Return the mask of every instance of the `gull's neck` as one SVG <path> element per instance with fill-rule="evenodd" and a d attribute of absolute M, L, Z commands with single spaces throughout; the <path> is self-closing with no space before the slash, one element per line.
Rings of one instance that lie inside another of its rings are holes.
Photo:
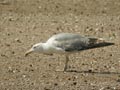
<path fill-rule="evenodd" d="M 52 48 L 51 48 L 50 44 L 46 43 L 42 43 L 43 53 L 49 53 L 47 54 L 51 53 Z"/>
<path fill-rule="evenodd" d="M 42 46 L 41 47 L 43 48 L 43 52 L 47 50 L 48 48 L 48 44 L 46 43 L 42 43 Z"/>

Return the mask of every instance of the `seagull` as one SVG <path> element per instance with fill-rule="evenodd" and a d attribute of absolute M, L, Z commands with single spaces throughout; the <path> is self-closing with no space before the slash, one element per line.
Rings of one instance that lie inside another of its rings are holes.
<path fill-rule="evenodd" d="M 101 41 L 104 41 L 104 39 L 102 38 L 91 37 L 87 36 L 83 36 L 78 34 L 68 33 L 60 33 L 55 35 L 54 35 L 48 39 L 45 43 L 38 43 L 32 46 L 32 48 L 28 50 L 25 54 L 25 56 L 26 56 L 33 52 L 37 52 L 39 53 L 51 55 L 55 53 L 65 55 L 66 59 L 64 70 L 65 72 L 67 69 L 67 64 L 69 60 L 69 55 L 73 53 L 81 51 L 93 46 L 95 44 Z"/>

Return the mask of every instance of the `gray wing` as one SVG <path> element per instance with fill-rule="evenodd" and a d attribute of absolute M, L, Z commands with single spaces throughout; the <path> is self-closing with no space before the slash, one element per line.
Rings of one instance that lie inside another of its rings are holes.
<path fill-rule="evenodd" d="M 63 40 L 61 39 L 56 40 L 54 44 L 56 47 L 64 49 L 64 50 L 69 52 L 72 51 L 77 51 L 82 50 L 86 48 L 87 48 L 89 40 L 88 38 L 84 37 L 76 37 L 78 38 L 64 39 Z"/>
<path fill-rule="evenodd" d="M 87 48 L 94 43 L 97 39 L 95 38 L 85 37 L 78 34 L 64 33 L 60 33 L 62 34 L 58 34 L 51 37 L 47 42 L 50 44 L 54 45 L 56 47 L 63 49 L 63 50 L 71 52 L 69 51 L 76 51 L 83 50 Z"/>

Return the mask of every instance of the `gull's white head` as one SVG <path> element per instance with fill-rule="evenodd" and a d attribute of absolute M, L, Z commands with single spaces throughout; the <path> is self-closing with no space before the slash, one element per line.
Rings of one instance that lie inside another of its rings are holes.
<path fill-rule="evenodd" d="M 26 56 L 31 53 L 34 52 L 41 52 L 42 54 L 43 50 L 43 44 L 45 43 L 38 43 L 34 45 L 33 45 L 31 49 L 30 49 L 25 53 L 25 57 Z"/>

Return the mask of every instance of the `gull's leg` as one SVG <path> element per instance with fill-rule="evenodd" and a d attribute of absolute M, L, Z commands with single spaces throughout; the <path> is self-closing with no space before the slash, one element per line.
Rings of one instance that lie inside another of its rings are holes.
<path fill-rule="evenodd" d="M 65 58 L 66 56 L 66 60 L 64 70 L 65 72 L 67 70 L 67 66 L 69 59 L 69 58 L 66 54 Z"/>

